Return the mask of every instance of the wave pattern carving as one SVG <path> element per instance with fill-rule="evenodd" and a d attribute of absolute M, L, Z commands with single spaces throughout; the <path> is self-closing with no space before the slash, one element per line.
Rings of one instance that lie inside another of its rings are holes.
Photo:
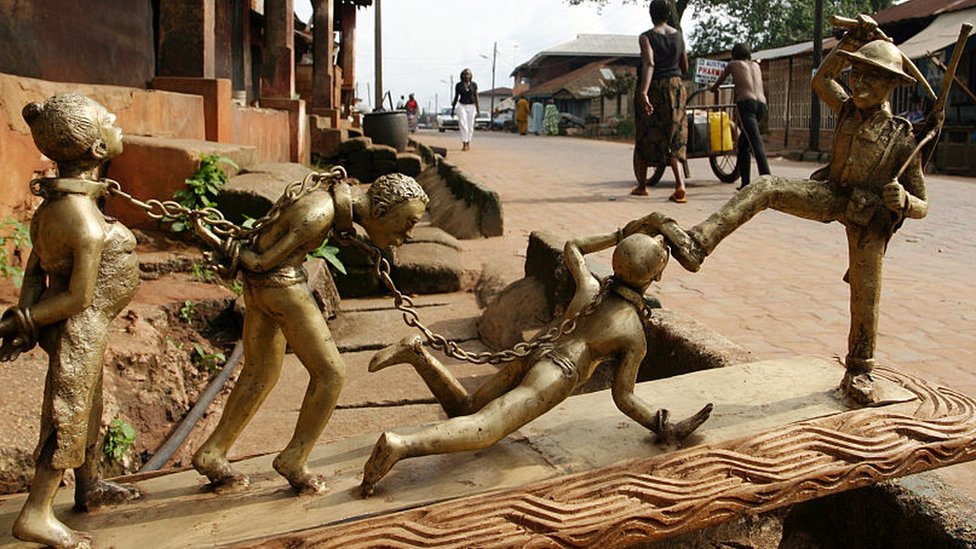
<path fill-rule="evenodd" d="M 342 524 L 332 525 L 288 536 L 304 547 L 393 547 L 400 548 L 525 547 L 613 547 L 657 539 L 723 522 L 747 512 L 756 513 L 934 468 L 976 459 L 976 402 L 962 394 L 889 369 L 878 368 L 875 373 L 916 393 L 920 400 L 891 408 L 865 408 L 784 426 L 749 437 L 689 448 L 652 458 L 635 460 L 602 469 L 551 479 L 515 490 L 502 490 Z"/>

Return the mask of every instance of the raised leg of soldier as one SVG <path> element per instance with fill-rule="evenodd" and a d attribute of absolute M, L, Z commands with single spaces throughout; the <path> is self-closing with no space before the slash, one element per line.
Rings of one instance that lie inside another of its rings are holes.
<path fill-rule="evenodd" d="M 875 399 L 873 392 L 873 380 L 870 374 L 875 365 L 874 356 L 877 338 L 883 257 L 888 237 L 884 227 L 851 225 L 847 229 L 849 248 L 849 264 L 847 280 L 850 286 L 850 304 L 851 322 L 848 340 L 848 353 L 845 360 L 846 372 L 842 384 L 843 392 L 859 404 L 871 404 Z"/>
<path fill-rule="evenodd" d="M 684 268 L 696 273 L 704 260 L 722 240 L 763 210 L 773 209 L 806 219 L 821 221 L 837 220 L 845 211 L 846 199 L 837 195 L 829 184 L 819 181 L 791 179 L 769 175 L 761 177 L 740 191 L 703 222 L 686 231 L 671 218 L 656 212 L 635 221 L 625 229 L 626 235 L 639 226 L 662 234 L 668 242 L 671 253 Z"/>
<path fill-rule="evenodd" d="M 74 470 L 76 479 L 75 494 L 75 508 L 82 511 L 89 511 L 102 506 L 118 504 L 140 498 L 141 494 L 135 486 L 107 481 L 102 478 L 99 467 L 102 456 L 102 439 L 100 429 L 103 405 L 102 384 L 102 377 L 99 373 L 90 410 L 84 463 Z M 99 352 L 99 368 L 103 353 Z"/>
<path fill-rule="evenodd" d="M 332 415 L 344 383 L 345 370 L 339 351 L 328 327 L 314 299 L 304 285 L 293 285 L 285 288 L 275 288 L 269 296 L 268 304 L 274 303 L 274 316 L 297 357 L 309 373 L 310 379 L 301 407 L 293 436 L 285 448 L 274 460 L 273 466 L 295 489 L 304 494 L 321 493 L 327 489 L 325 476 L 308 472 L 306 464 L 309 455 Z"/>
<path fill-rule="evenodd" d="M 63 470 L 52 468 L 50 464 L 54 445 L 54 435 L 52 435 L 45 444 L 39 456 L 27 501 L 13 525 L 12 534 L 18 539 L 57 548 L 84 548 L 91 547 L 91 535 L 85 532 L 74 531 L 58 520 L 53 513 L 53 501 L 63 475 Z"/>
<path fill-rule="evenodd" d="M 226 492 L 244 489 L 249 486 L 248 476 L 233 469 L 227 459 L 227 453 L 270 392 L 279 377 L 285 346 L 284 336 L 272 318 L 262 310 L 249 287 L 245 283 L 245 299 L 248 305 L 244 320 L 243 340 L 245 360 L 242 371 L 226 403 L 217 427 L 195 454 L 193 458 L 193 467 L 208 478 L 217 492 Z"/>
<path fill-rule="evenodd" d="M 387 431 L 379 438 L 365 467 L 361 491 L 364 497 L 371 495 L 376 483 L 385 476 L 398 461 L 408 458 L 480 449 L 490 446 L 554 407 L 568 397 L 576 386 L 576 376 L 566 376 L 564 370 L 548 359 L 543 359 L 532 366 L 518 386 L 490 402 L 475 413 L 446 420 L 411 434 L 402 435 Z"/>
<path fill-rule="evenodd" d="M 521 361 L 514 361 L 507 363 L 477 390 L 473 394 L 469 394 L 448 369 L 425 349 L 419 335 L 412 335 L 404 338 L 399 342 L 377 352 L 370 361 L 369 372 L 375 372 L 396 364 L 407 363 L 413 366 L 449 417 L 453 417 L 469 414 L 480 409 L 486 404 L 516 386 L 525 372 Z"/>

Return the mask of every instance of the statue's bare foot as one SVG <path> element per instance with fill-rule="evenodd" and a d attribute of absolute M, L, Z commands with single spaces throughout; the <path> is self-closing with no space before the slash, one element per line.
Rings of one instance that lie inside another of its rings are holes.
<path fill-rule="evenodd" d="M 100 479 L 88 490 L 75 496 L 75 509 L 82 511 L 90 511 L 105 506 L 116 505 L 139 499 L 143 495 L 136 487 L 130 484 L 122 484 Z"/>
<path fill-rule="evenodd" d="M 290 463 L 280 455 L 273 462 L 274 469 L 287 480 L 292 487 L 302 495 L 312 495 L 325 493 L 328 489 L 324 476 L 319 474 L 310 473 L 304 465 L 296 465 Z"/>
<path fill-rule="evenodd" d="M 370 362 L 368 368 L 368 372 L 375 372 L 390 366 L 402 363 L 411 363 L 419 358 L 422 352 L 422 340 L 418 334 L 405 337 L 395 344 L 386 347 L 375 353 Z"/>
<path fill-rule="evenodd" d="M 861 406 L 868 406 L 877 402 L 878 398 L 875 391 L 874 380 L 870 373 L 853 374 L 850 371 L 846 372 L 841 384 L 841 390 L 844 396 L 849 399 L 855 404 Z"/>
<path fill-rule="evenodd" d="M 670 413 L 667 409 L 659 409 L 655 417 L 655 426 L 652 430 L 657 434 L 658 442 L 671 445 L 677 445 L 694 431 L 709 418 L 713 405 L 709 403 L 694 415 L 677 423 L 672 423 L 669 421 Z"/>
<path fill-rule="evenodd" d="M 373 494 L 375 484 L 387 474 L 391 469 L 403 456 L 404 445 L 400 437 L 390 432 L 386 432 L 381 435 L 374 447 L 371 455 L 364 468 L 364 474 L 360 489 L 362 498 L 367 498 Z"/>
<path fill-rule="evenodd" d="M 62 549 L 91 548 L 92 536 L 85 532 L 73 531 L 54 517 L 51 513 L 38 513 L 25 508 L 15 522 L 12 531 L 14 537 L 23 541 L 37 543 L 47 546 Z"/>
<path fill-rule="evenodd" d="M 232 493 L 247 490 L 250 485 L 249 477 L 233 469 L 225 457 L 213 453 L 202 448 L 194 456 L 192 461 L 194 469 L 209 479 L 211 488 L 218 494 Z"/>

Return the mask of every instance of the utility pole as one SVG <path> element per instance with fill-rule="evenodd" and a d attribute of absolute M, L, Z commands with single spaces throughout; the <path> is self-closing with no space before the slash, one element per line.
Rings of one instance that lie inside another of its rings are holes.
<path fill-rule="evenodd" d="M 823 31 L 823 0 L 815 0 L 814 27 L 813 50 L 813 63 L 814 71 L 818 70 L 822 59 Z M 819 97 L 815 91 L 811 91 L 811 114 L 809 132 L 809 143 L 808 147 L 810 151 L 819 151 L 819 137 L 821 117 L 821 106 Z"/>
<path fill-rule="evenodd" d="M 381 0 L 374 0 L 374 6 L 375 30 L 374 35 L 375 51 L 374 55 L 375 89 L 375 99 L 374 110 L 382 110 L 383 96 L 382 67 L 382 45 L 381 14 Z"/>
<path fill-rule="evenodd" d="M 496 58 L 497 60 L 497 41 L 493 44 L 492 67 L 492 92 L 490 104 L 490 121 L 489 130 L 494 129 L 494 112 L 495 88 Z"/>

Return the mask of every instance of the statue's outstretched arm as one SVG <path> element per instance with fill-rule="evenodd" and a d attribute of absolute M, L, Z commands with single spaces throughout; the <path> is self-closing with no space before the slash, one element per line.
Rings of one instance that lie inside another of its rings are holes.
<path fill-rule="evenodd" d="M 613 382 L 612 393 L 615 404 L 626 415 L 657 435 L 658 442 L 672 445 L 678 444 L 709 418 L 713 405 L 709 403 L 692 416 L 676 423 L 670 421 L 670 412 L 663 408 L 655 410 L 634 393 L 637 371 L 646 352 L 646 346 L 642 343 L 626 351 L 619 366 Z"/>

